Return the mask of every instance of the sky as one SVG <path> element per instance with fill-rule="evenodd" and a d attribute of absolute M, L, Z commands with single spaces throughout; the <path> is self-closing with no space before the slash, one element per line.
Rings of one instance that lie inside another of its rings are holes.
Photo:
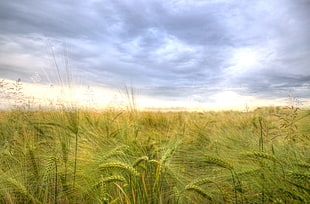
<path fill-rule="evenodd" d="M 137 99 L 141 107 L 158 108 L 225 108 L 268 105 L 283 105 L 290 94 L 299 99 L 307 106 L 310 102 L 310 0 L 261 0 L 257 1 L 241 0 L 90 0 L 55 0 L 51 1 L 33 0 L 0 1 L 0 80 L 4 80 L 9 84 L 20 78 L 25 88 L 25 95 L 40 98 L 54 98 L 59 96 L 51 91 L 51 87 L 64 87 L 70 81 L 71 86 L 75 87 L 78 100 L 84 102 L 90 98 L 96 104 L 103 104 L 103 100 L 111 104 L 118 104 L 124 90 L 134 88 Z M 87 99 L 85 93 L 92 96 Z M 2 85 L 2 98 L 4 93 Z"/>

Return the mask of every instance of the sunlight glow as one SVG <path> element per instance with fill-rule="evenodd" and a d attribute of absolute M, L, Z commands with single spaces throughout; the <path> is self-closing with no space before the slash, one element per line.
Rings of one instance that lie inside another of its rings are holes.
<path fill-rule="evenodd" d="M 261 59 L 262 61 L 262 57 L 258 50 L 253 49 L 249 48 L 238 48 L 233 52 L 232 57 L 230 61 L 231 66 L 230 67 L 226 69 L 226 72 L 233 75 L 237 75 L 245 73 L 248 71 L 257 68 L 260 64 Z"/>
<path fill-rule="evenodd" d="M 234 54 L 233 59 L 236 63 L 238 65 L 244 67 L 249 67 L 254 66 L 258 64 L 258 58 L 259 60 L 257 53 L 255 51 L 247 49 L 239 49 L 241 50 L 237 50 Z"/>

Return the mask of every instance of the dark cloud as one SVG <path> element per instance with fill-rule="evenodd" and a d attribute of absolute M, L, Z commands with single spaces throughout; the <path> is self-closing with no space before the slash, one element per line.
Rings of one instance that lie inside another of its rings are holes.
<path fill-rule="evenodd" d="M 295 92 L 302 97 L 308 97 L 309 92 L 310 42 L 310 3 L 306 0 L 293 1 L 285 0 L 249 2 L 245 0 L 195 1 L 149 1 L 145 0 L 85 1 L 49 1 L 29 0 L 21 1 L 14 0 L 0 2 L 0 73 L 0 78 L 15 79 L 19 75 L 29 81 L 34 72 L 44 72 L 42 81 L 46 82 L 56 80 L 55 61 L 65 76 L 66 58 L 70 61 L 70 67 L 74 75 L 88 84 L 94 84 L 112 88 L 120 88 L 125 84 L 133 84 L 145 95 L 168 99 L 179 99 L 192 96 L 195 100 L 208 100 L 210 95 L 227 90 L 232 90 L 243 95 L 252 95 L 268 98 L 282 97 L 287 91 Z M 246 55 L 247 51 L 254 54 L 257 62 L 245 62 L 250 55 Z M 244 49 L 241 55 L 235 54 Z"/>

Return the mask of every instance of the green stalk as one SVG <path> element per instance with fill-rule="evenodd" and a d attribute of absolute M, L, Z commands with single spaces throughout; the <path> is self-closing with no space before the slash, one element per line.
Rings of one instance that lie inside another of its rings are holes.
<path fill-rule="evenodd" d="M 58 192 L 57 194 L 58 188 L 57 189 L 58 181 L 58 170 L 57 165 L 57 161 L 55 158 L 55 187 L 54 200 L 55 204 L 59 203 L 57 201 L 57 200 Z"/>
<path fill-rule="evenodd" d="M 77 162 L 78 146 L 78 132 L 76 132 L 75 137 L 75 146 L 74 161 L 74 165 L 73 180 L 73 189 L 75 189 L 76 176 L 77 166 Z"/>
<path fill-rule="evenodd" d="M 260 150 L 261 151 L 263 152 L 264 150 L 264 148 L 263 141 L 264 143 L 263 138 L 263 128 L 262 121 L 262 117 L 259 117 L 260 132 L 259 144 Z"/>

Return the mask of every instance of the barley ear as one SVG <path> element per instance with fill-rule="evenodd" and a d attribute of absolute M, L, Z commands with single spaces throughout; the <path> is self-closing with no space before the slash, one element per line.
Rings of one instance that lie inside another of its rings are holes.
<path fill-rule="evenodd" d="M 101 182 L 107 183 L 114 182 L 121 182 L 125 183 L 126 181 L 124 177 L 120 176 L 111 176 L 103 178 L 102 178 Z"/>
<path fill-rule="evenodd" d="M 300 162 L 296 163 L 296 165 L 304 168 L 310 169 L 310 164 L 308 163 L 303 162 Z"/>
<path fill-rule="evenodd" d="M 196 186 L 201 185 L 208 183 L 213 183 L 213 181 L 208 178 L 202 178 L 204 179 L 199 179 L 195 180 L 190 184 L 194 185 L 198 185 Z"/>
<path fill-rule="evenodd" d="M 55 164 L 56 158 L 57 157 L 52 156 L 50 157 L 49 158 L 47 164 L 44 171 L 43 180 L 44 183 L 47 183 L 51 172 Z"/>
<path fill-rule="evenodd" d="M 8 178 L 7 181 L 11 186 L 12 184 L 13 189 L 18 191 L 18 192 L 22 194 L 26 197 L 31 200 L 32 203 L 41 203 L 40 201 L 36 199 L 33 195 L 30 194 L 25 186 L 21 183 L 15 179 L 13 178 Z"/>
<path fill-rule="evenodd" d="M 308 181 L 306 182 L 310 181 L 310 173 L 293 172 L 288 172 L 290 173 L 288 175 L 292 178 L 293 178 L 297 180 L 304 181 Z"/>
<path fill-rule="evenodd" d="M 132 167 L 127 164 L 120 162 L 109 162 L 111 163 L 106 163 L 99 165 L 99 169 L 102 171 L 108 170 L 112 170 L 116 169 L 127 172 L 136 176 L 139 176 L 139 173 Z"/>
<path fill-rule="evenodd" d="M 141 162 L 147 161 L 150 159 L 146 156 L 144 156 L 139 158 L 134 162 L 133 167 L 137 167 Z"/>
<path fill-rule="evenodd" d="M 186 187 L 185 185 L 185 190 L 190 191 L 191 191 L 195 192 L 208 199 L 208 200 L 212 200 L 212 197 L 204 190 L 200 187 L 196 185 L 187 185 Z"/>
<path fill-rule="evenodd" d="M 225 168 L 229 170 L 233 170 L 234 168 L 232 164 L 223 160 L 223 159 L 213 157 L 205 155 L 204 159 L 205 157 L 205 160 L 204 161 L 208 163 L 216 165 L 220 167 Z"/>
<path fill-rule="evenodd" d="M 264 152 L 257 152 L 253 151 L 255 152 L 249 152 L 241 153 L 244 155 L 249 157 L 260 158 L 270 160 L 276 162 L 277 160 L 275 156 Z"/>

